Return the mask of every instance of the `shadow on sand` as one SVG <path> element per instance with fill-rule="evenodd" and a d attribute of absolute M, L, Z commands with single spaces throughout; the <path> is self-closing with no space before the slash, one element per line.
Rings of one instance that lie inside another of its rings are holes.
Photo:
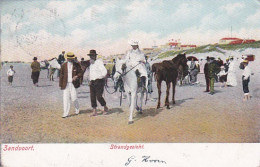
<path fill-rule="evenodd" d="M 49 87 L 54 85 L 40 85 L 37 87 Z"/>
<path fill-rule="evenodd" d="M 23 88 L 27 86 L 25 86 L 11 86 L 14 88 Z"/>
<path fill-rule="evenodd" d="M 81 91 L 83 92 L 78 92 L 78 94 L 82 94 L 89 93 L 91 92 Z"/>
<path fill-rule="evenodd" d="M 189 100 L 193 100 L 195 98 L 187 98 L 185 99 L 177 100 L 176 99 L 175 104 L 170 103 L 170 105 L 174 107 L 175 106 L 179 106 L 183 103 Z"/>
<path fill-rule="evenodd" d="M 88 98 L 90 96 L 78 96 L 78 98 Z"/>
<path fill-rule="evenodd" d="M 154 108 L 148 108 L 150 109 L 146 109 L 142 111 L 142 113 L 141 115 L 138 111 L 134 117 L 134 121 L 138 121 L 146 117 L 151 116 L 153 117 L 157 115 L 161 112 L 162 112 L 163 109 L 162 108 L 158 109 Z"/>
<path fill-rule="evenodd" d="M 113 109 L 109 109 L 108 113 L 105 115 L 115 114 L 113 113 L 118 113 L 119 114 L 125 112 L 121 109 L 123 108 L 111 108 Z"/>

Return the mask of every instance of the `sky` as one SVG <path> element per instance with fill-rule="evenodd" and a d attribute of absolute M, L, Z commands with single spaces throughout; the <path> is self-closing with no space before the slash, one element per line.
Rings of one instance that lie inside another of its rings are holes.
<path fill-rule="evenodd" d="M 188 0 L 184 1 L 178 0 L 94 0 L 85 1 L 83 0 L 65 1 L 13 1 L 1 0 L 1 57 L 2 61 L 12 61 L 16 60 L 25 61 L 31 61 L 35 55 L 41 60 L 57 57 L 63 50 L 66 52 L 74 52 L 77 57 L 86 57 L 90 49 L 95 49 L 99 55 L 106 56 L 124 53 L 131 48 L 129 41 L 133 39 L 140 41 L 140 48 L 146 48 L 155 45 L 162 45 L 166 43 L 170 40 L 179 40 L 183 44 L 190 44 L 201 45 L 218 43 L 220 38 L 227 37 L 231 37 L 231 26 L 232 28 L 232 37 L 260 40 L 260 0 L 197 0 Z"/>

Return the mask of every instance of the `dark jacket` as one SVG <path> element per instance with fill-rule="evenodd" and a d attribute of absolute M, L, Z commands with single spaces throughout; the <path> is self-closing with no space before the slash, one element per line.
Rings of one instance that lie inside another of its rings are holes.
<path fill-rule="evenodd" d="M 40 72 L 40 64 L 37 60 L 36 62 L 32 62 L 31 65 L 32 72 Z"/>
<path fill-rule="evenodd" d="M 209 63 L 207 63 L 209 62 L 205 63 L 204 68 L 204 73 L 205 77 L 209 77 L 209 73 L 208 70 L 209 72 L 208 67 Z"/>
<path fill-rule="evenodd" d="M 67 63 L 69 62 L 66 62 L 62 64 L 60 71 L 60 76 L 59 85 L 63 91 L 66 88 L 68 80 L 68 72 Z M 81 87 L 80 86 L 80 77 L 84 76 L 83 75 L 83 72 L 81 67 L 79 63 L 75 63 L 74 61 L 73 65 L 72 74 L 72 79 L 74 76 L 78 76 L 78 78 L 74 81 L 72 82 L 75 88 Z"/>
<path fill-rule="evenodd" d="M 208 74 L 209 78 L 214 78 L 215 77 L 218 72 L 219 74 L 220 69 L 218 65 L 214 60 L 213 62 L 208 64 Z"/>
<path fill-rule="evenodd" d="M 65 61 L 64 55 L 62 54 L 60 54 L 57 60 L 60 65 L 64 63 Z"/>

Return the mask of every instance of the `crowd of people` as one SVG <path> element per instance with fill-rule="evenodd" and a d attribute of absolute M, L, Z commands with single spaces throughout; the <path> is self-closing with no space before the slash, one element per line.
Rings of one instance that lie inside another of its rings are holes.
<path fill-rule="evenodd" d="M 84 70 L 85 71 L 87 67 L 89 71 L 89 77 L 90 99 L 92 108 L 92 112 L 91 116 L 97 116 L 97 100 L 103 107 L 103 113 L 105 114 L 109 111 L 103 96 L 105 81 L 107 74 L 107 70 L 104 65 L 102 59 L 97 59 L 97 55 L 96 50 L 90 50 L 88 55 L 90 59 L 87 64 L 83 57 L 79 63 L 74 53 L 68 52 L 66 55 L 64 50 L 59 56 L 57 60 L 61 67 L 58 71 L 59 83 L 60 89 L 63 90 L 63 113 L 62 118 L 67 118 L 69 114 L 71 101 L 73 102 L 75 109 L 75 114 L 79 114 L 79 103 L 77 97 L 77 93 L 76 89 L 79 88 L 83 81 Z M 214 57 L 207 57 L 203 69 L 206 83 L 206 89 L 205 91 L 212 95 L 215 93 L 214 88 L 214 82 L 221 82 L 221 88 L 229 86 L 237 86 L 234 58 L 232 57 L 227 58 L 225 63 L 219 57 L 216 61 Z M 143 54 L 139 48 L 138 41 L 132 41 L 131 45 L 132 49 L 127 54 L 125 58 L 127 64 L 131 66 L 136 73 L 140 78 L 140 86 L 144 87 L 150 95 L 153 91 L 152 86 L 153 75 L 151 71 L 151 67 L 148 61 L 148 57 Z M 248 64 L 248 60 L 243 60 L 241 63 L 241 69 L 243 69 L 242 80 L 244 95 L 244 100 L 250 99 L 249 90 L 249 85 L 251 72 Z M 197 76 L 200 73 L 202 64 L 192 58 L 188 65 L 191 85 L 198 83 Z M 34 57 L 30 67 L 32 71 L 31 76 L 34 86 L 38 87 L 39 76 L 41 71 L 40 64 L 37 60 L 37 57 Z M 12 85 L 14 75 L 16 74 L 12 64 L 7 72 L 9 85 Z M 112 75 L 116 72 L 113 66 Z M 124 91 L 123 87 L 120 91 Z M 84 68 L 82 67 L 85 62 Z M 114 64 L 116 63 L 114 59 Z"/>

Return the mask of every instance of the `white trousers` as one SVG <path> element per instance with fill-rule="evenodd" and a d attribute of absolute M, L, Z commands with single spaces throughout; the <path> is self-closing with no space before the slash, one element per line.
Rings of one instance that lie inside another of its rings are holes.
<path fill-rule="evenodd" d="M 75 110 L 77 114 L 79 111 L 79 103 L 77 97 L 77 93 L 75 88 L 73 84 L 71 83 L 67 83 L 67 85 L 65 89 L 64 91 L 63 89 L 63 104 L 64 110 L 63 117 L 64 117 L 68 116 L 70 109 L 70 102 L 72 101 L 74 104 Z"/>

